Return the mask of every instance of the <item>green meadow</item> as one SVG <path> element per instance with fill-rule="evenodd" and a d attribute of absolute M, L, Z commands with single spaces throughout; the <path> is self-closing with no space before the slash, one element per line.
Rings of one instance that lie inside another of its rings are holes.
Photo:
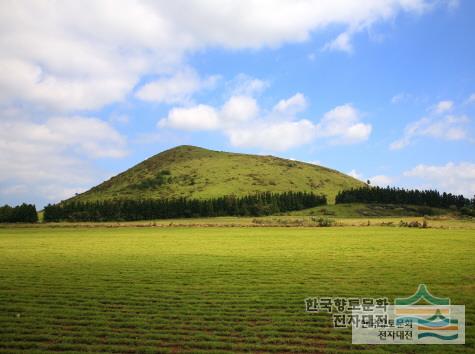
<path fill-rule="evenodd" d="M 183 353 L 269 352 L 278 353 L 466 353 L 475 351 L 475 234 L 473 229 L 460 227 L 456 228 L 348 227 L 313 228 L 273 227 L 43 227 L 33 228 L 0 228 L 0 352 L 43 352 Z M 404 297 L 412 294 L 420 283 L 425 283 L 434 295 L 451 298 L 452 303 L 466 305 L 466 344 L 445 346 L 432 345 L 380 346 L 351 345 L 351 329 L 333 329 L 331 314 L 305 312 L 304 298 L 325 296 L 362 297 Z"/>
<path fill-rule="evenodd" d="M 159 153 L 83 193 L 73 197 L 68 201 L 100 201 L 114 199 L 149 199 L 172 198 L 208 199 L 228 195 L 242 196 L 264 192 L 281 193 L 291 191 L 311 192 L 325 195 L 331 204 L 340 190 L 365 186 L 363 182 L 334 170 L 322 166 L 270 156 L 252 155 L 209 150 L 194 146 L 183 145 Z"/>

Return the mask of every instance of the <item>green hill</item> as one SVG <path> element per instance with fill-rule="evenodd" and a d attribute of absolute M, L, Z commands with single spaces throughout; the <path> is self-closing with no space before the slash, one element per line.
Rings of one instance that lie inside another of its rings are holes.
<path fill-rule="evenodd" d="M 180 146 L 160 153 L 140 163 L 126 171 L 87 191 L 72 198 L 67 201 L 91 201 L 112 199 L 116 198 L 127 199 L 171 198 L 182 197 L 203 199 L 226 195 L 234 195 L 239 196 L 268 191 L 272 192 L 305 191 L 326 195 L 329 203 L 333 203 L 337 193 L 341 190 L 364 185 L 364 183 L 340 172 L 317 165 L 270 156 L 263 156 L 214 151 L 192 146 Z"/>

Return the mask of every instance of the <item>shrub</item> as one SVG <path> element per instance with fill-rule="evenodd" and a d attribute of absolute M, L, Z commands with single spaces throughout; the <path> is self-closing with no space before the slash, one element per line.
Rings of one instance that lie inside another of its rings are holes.
<path fill-rule="evenodd" d="M 420 228 L 426 228 L 427 226 L 427 221 L 426 223 L 425 219 L 423 223 L 416 221 L 405 222 L 401 220 L 399 224 L 400 227 Z M 425 227 L 424 225 L 425 222 Z"/>
<path fill-rule="evenodd" d="M 474 217 L 475 217 L 475 208 L 471 207 L 473 208 L 467 207 L 462 207 L 460 211 L 461 215 L 469 216 Z"/>
<path fill-rule="evenodd" d="M 323 227 L 330 227 L 334 225 L 335 223 L 335 221 L 331 219 L 327 218 L 323 218 L 323 217 L 318 218 L 312 217 L 312 221 L 314 221 L 318 226 Z"/>

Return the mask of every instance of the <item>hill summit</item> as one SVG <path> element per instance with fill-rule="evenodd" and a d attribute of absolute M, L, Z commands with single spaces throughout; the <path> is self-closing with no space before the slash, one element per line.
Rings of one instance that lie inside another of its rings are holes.
<path fill-rule="evenodd" d="M 152 199 L 184 197 L 188 198 L 205 199 L 227 195 L 243 196 L 260 192 L 276 192 L 299 191 L 325 195 L 330 203 L 333 203 L 337 193 L 342 190 L 364 186 L 363 182 L 332 169 L 308 163 L 285 159 L 277 157 L 215 151 L 193 146 L 183 145 L 159 153 L 87 191 L 72 198 L 67 201 L 94 201 L 116 199 Z"/>

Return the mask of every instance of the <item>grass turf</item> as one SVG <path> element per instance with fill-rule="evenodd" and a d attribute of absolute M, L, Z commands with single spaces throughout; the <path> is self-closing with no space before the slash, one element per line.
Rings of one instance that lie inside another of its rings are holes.
<path fill-rule="evenodd" d="M 421 229 L 370 227 L 347 227 L 343 228 L 47 228 L 0 228 L 0 352 L 99 351 L 123 353 L 130 352 L 290 352 L 335 352 L 381 353 L 388 352 L 473 352 L 475 329 L 475 243 L 473 230 Z M 304 313 L 304 298 L 318 296 L 390 297 L 391 302 L 395 297 L 411 295 L 420 283 L 425 283 L 434 295 L 452 298 L 452 304 L 466 304 L 466 346 L 351 346 L 351 331 L 333 329 L 330 315 Z"/>
<path fill-rule="evenodd" d="M 140 163 L 126 171 L 71 199 L 77 201 L 99 201 L 119 198 L 126 199 L 152 199 L 184 197 L 188 198 L 207 199 L 227 195 L 243 196 L 260 192 L 272 192 L 279 193 L 291 191 L 302 191 L 326 195 L 329 203 L 333 203 L 336 195 L 341 190 L 365 186 L 363 182 L 334 170 L 312 164 L 268 156 L 242 154 L 214 151 L 192 146 L 179 146 L 156 155 Z M 157 183 L 156 177 L 165 171 L 170 174 L 163 177 L 164 181 Z"/>

